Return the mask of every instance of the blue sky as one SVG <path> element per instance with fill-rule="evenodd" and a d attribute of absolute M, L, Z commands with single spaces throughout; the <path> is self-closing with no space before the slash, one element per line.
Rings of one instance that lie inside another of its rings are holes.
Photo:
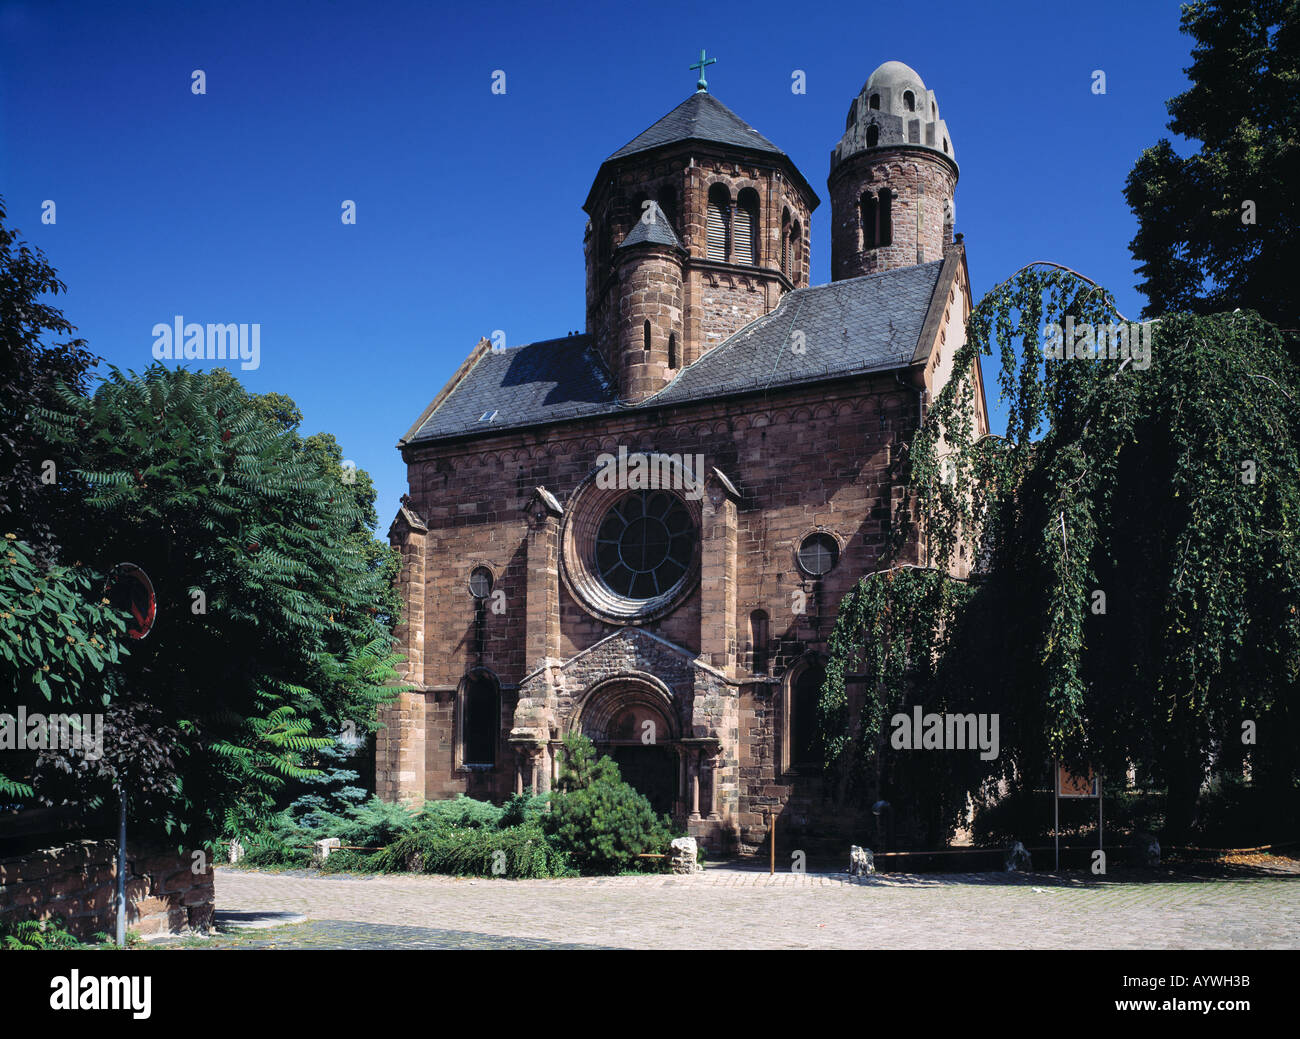
<path fill-rule="evenodd" d="M 261 323 L 261 367 L 238 374 L 251 391 L 292 395 L 305 414 L 304 433 L 328 430 L 378 483 L 381 537 L 405 488 L 405 471 L 394 445 L 480 337 L 501 328 L 512 346 L 584 328 L 581 203 L 602 160 L 691 94 L 697 75 L 687 69 L 703 46 L 720 59 L 708 71 L 711 92 L 791 156 L 824 200 L 811 221 L 813 282 L 829 281 L 828 158 L 851 102 L 874 67 L 891 58 L 907 62 L 935 90 L 961 166 L 956 209 L 977 296 L 1028 261 L 1054 258 L 1109 286 L 1130 318 L 1143 307 L 1127 246 L 1136 228 L 1121 187 L 1139 152 L 1167 133 L 1165 100 L 1184 89 L 1191 41 L 1178 32 L 1178 3 L 1153 0 L 1066 4 L 933 2 L 914 8 L 852 4 L 655 5 L 369 2 L 0 2 L 0 187 L 12 224 L 45 252 L 69 288 L 60 305 L 92 347 L 110 363 L 139 370 L 152 363 L 153 325 L 173 321 Z M 356 201 L 356 226 L 340 222 L 342 200 Z M 43 201 L 56 202 L 57 224 L 41 223 Z M 790 91 L 795 69 L 806 72 L 807 94 Z M 206 73 L 206 95 L 190 92 L 195 69 Z M 505 95 L 490 91 L 495 69 L 506 72 Z M 1106 73 L 1106 95 L 1091 92 L 1095 69 Z M 993 425 L 1001 430 L 1006 412 L 994 404 Z"/>

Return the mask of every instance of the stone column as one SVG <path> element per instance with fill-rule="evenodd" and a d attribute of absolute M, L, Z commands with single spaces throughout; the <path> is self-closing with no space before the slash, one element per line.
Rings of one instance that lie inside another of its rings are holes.
<path fill-rule="evenodd" d="M 689 818 L 696 821 L 701 818 L 699 807 L 700 796 L 699 785 L 700 781 L 699 770 L 700 757 L 699 752 L 691 752 L 689 765 L 690 779 L 690 793 L 691 801 Z"/>
<path fill-rule="evenodd" d="M 736 621 L 737 581 L 737 505 L 739 495 L 734 486 L 717 469 L 713 469 L 706 479 L 702 524 L 700 640 L 702 658 L 731 678 L 735 677 L 737 644 Z"/>
<path fill-rule="evenodd" d="M 525 625 L 525 670 L 531 673 L 559 655 L 559 525 L 562 509 L 553 495 L 540 487 L 535 490 L 525 506 L 528 523 L 526 542 L 526 583 L 524 611 Z"/>
<path fill-rule="evenodd" d="M 401 554 L 402 564 L 397 581 L 403 605 L 402 614 L 394 630 L 398 648 L 405 656 L 403 680 L 416 687 L 413 692 L 404 693 L 381 709 L 379 719 L 384 725 L 376 737 L 376 791 L 386 801 L 422 800 L 425 796 L 426 704 L 424 664 L 425 574 L 429 541 L 427 527 L 415 511 L 404 503 L 389 530 L 390 544 Z"/>
<path fill-rule="evenodd" d="M 708 765 L 710 779 L 708 820 L 716 821 L 720 819 L 718 808 L 718 785 L 719 771 L 722 762 L 720 752 L 716 751 L 710 755 Z"/>

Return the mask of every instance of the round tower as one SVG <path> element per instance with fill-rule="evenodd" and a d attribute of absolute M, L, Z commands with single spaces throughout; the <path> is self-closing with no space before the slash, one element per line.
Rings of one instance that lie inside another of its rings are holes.
<path fill-rule="evenodd" d="M 615 251 L 614 262 L 620 294 L 616 322 L 616 334 L 620 399 L 630 403 L 639 402 L 661 389 L 682 364 L 683 318 L 683 261 L 687 254 L 660 208 L 652 201 L 646 210 L 646 219 L 639 220 Z"/>
<path fill-rule="evenodd" d="M 836 281 L 885 270 L 939 260 L 953 237 L 953 198 L 959 170 L 946 124 L 939 116 L 936 98 L 913 69 L 899 61 L 889 61 L 876 68 L 850 106 L 844 135 L 832 152 L 828 183 L 832 212 L 832 279 Z"/>

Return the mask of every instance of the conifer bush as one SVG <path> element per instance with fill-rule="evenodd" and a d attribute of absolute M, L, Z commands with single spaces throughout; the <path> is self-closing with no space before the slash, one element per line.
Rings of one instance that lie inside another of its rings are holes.
<path fill-rule="evenodd" d="M 584 736 L 572 734 L 564 742 L 564 763 L 557 792 L 552 795 L 550 812 L 543 817 L 543 827 L 557 847 L 567 853 L 573 864 L 584 874 L 605 874 L 637 869 L 653 869 L 657 860 L 640 859 L 641 854 L 665 854 L 673 835 L 668 817 L 657 817 L 647 799 L 622 779 L 617 764 L 606 755 L 596 759 L 594 745 Z"/>

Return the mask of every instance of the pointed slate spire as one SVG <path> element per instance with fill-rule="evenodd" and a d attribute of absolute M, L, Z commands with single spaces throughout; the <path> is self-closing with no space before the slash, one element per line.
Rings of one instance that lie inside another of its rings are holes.
<path fill-rule="evenodd" d="M 649 208 L 620 244 L 619 249 L 624 249 L 643 244 L 649 244 L 682 248 L 680 241 L 658 204 L 651 200 Z M 651 215 L 652 219 L 646 220 L 645 215 Z"/>

